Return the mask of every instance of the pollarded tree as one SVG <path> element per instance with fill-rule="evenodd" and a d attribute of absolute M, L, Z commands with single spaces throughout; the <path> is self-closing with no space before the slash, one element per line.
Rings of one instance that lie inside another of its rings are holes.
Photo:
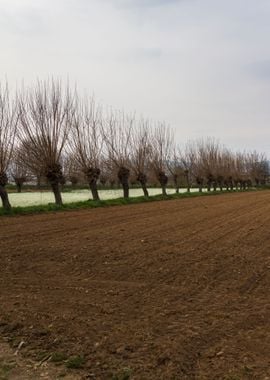
<path fill-rule="evenodd" d="M 11 207 L 6 189 L 6 186 L 8 182 L 8 176 L 7 174 L 11 160 L 13 152 L 16 133 L 18 122 L 17 102 L 11 101 L 8 86 L 7 84 L 1 86 L 0 84 L 0 195 L 2 202 L 3 208 L 10 211 Z"/>
<path fill-rule="evenodd" d="M 39 159 L 37 159 L 35 148 L 35 147 L 30 140 L 24 140 L 22 144 L 21 142 L 17 148 L 16 146 L 16 159 L 20 166 L 24 166 L 24 167 L 28 172 L 30 177 L 35 178 L 37 183 L 38 188 L 40 188 L 42 179 L 45 179 L 44 169 L 42 164 Z"/>
<path fill-rule="evenodd" d="M 153 134 L 152 141 L 152 146 L 151 165 L 154 173 L 161 186 L 163 195 L 167 195 L 166 191 L 166 187 L 168 182 L 167 168 L 168 168 L 167 164 L 171 156 L 172 145 L 173 139 L 173 132 L 169 127 L 162 123 L 160 123 L 155 129 Z"/>
<path fill-rule="evenodd" d="M 103 124 L 102 133 L 106 146 L 106 160 L 107 164 L 110 168 L 111 172 L 117 172 L 118 179 L 123 189 L 123 194 L 124 198 L 129 198 L 129 188 L 130 166 L 130 149 L 131 145 L 134 121 L 134 117 L 125 115 L 124 113 L 111 111 L 107 119 Z"/>
<path fill-rule="evenodd" d="M 177 195 L 179 192 L 180 182 L 180 178 L 184 175 L 185 177 L 185 174 L 182 163 L 181 156 L 180 148 L 178 146 L 178 148 L 174 146 L 172 149 L 171 157 L 168 160 L 167 164 L 168 170 L 172 177 L 175 188 Z"/>
<path fill-rule="evenodd" d="M 215 167 L 216 173 L 216 181 L 218 188 L 219 186 L 220 191 L 223 191 L 223 189 L 226 185 L 226 157 L 227 151 L 225 147 L 221 147 L 220 150 L 217 155 L 216 168 Z"/>
<path fill-rule="evenodd" d="M 31 176 L 28 168 L 25 164 L 25 162 L 22 158 L 22 154 L 20 145 L 16 146 L 13 152 L 13 154 L 10 166 L 10 170 L 11 176 L 16 185 L 18 194 L 19 193 L 21 193 L 22 189 L 22 187 L 26 181 L 30 179 Z"/>
<path fill-rule="evenodd" d="M 223 182 L 223 186 L 225 187 L 227 191 L 231 190 L 231 192 L 234 188 L 235 159 L 234 155 L 231 151 L 226 148 L 223 148 L 223 149 L 220 156 L 220 169 L 222 173 Z"/>
<path fill-rule="evenodd" d="M 180 160 L 183 170 L 185 180 L 187 188 L 187 192 L 191 192 L 190 191 L 192 184 L 193 179 L 195 176 L 196 155 L 196 151 L 193 143 L 192 142 L 188 142 L 185 146 L 185 148 L 178 153 L 180 158 Z"/>
<path fill-rule="evenodd" d="M 64 90 L 60 82 L 53 80 L 42 82 L 38 81 L 35 87 L 20 95 L 19 101 L 20 109 L 20 121 L 19 136 L 21 144 L 25 149 L 30 149 L 30 157 L 32 162 L 26 161 L 29 167 L 39 167 L 51 186 L 55 199 L 55 204 L 62 205 L 62 199 L 60 186 L 63 181 L 63 176 L 61 160 L 63 151 L 68 138 L 74 115 L 74 98 L 68 86 Z"/>
<path fill-rule="evenodd" d="M 190 192 L 191 185 L 195 182 L 198 187 L 200 192 L 202 192 L 204 180 L 203 175 L 203 170 L 199 155 L 198 150 L 197 142 L 189 141 L 186 145 L 184 151 L 182 152 L 181 159 L 187 184 L 187 191 Z"/>
<path fill-rule="evenodd" d="M 148 197 L 149 195 L 147 188 L 148 173 L 150 165 L 151 155 L 152 151 L 151 142 L 151 127 L 149 121 L 141 119 L 137 127 L 133 131 L 131 135 L 131 149 L 130 162 L 137 181 L 139 182 L 142 188 L 145 197 Z"/>
<path fill-rule="evenodd" d="M 197 140 L 198 163 L 200 166 L 202 175 L 207 185 L 207 190 L 210 191 L 212 186 L 215 192 L 218 184 L 218 168 L 220 149 L 219 143 L 215 139 L 209 138 Z"/>
<path fill-rule="evenodd" d="M 266 182 L 267 178 L 269 174 L 269 169 L 267 159 L 265 154 L 264 153 L 260 153 L 254 150 L 254 151 L 247 154 L 246 155 L 247 166 L 250 178 L 255 185 L 256 186 L 264 185 Z"/>
<path fill-rule="evenodd" d="M 248 177 L 248 169 L 246 164 L 246 160 L 245 153 L 239 152 L 238 151 L 235 155 L 234 162 L 234 184 L 236 189 L 240 188 L 240 190 L 244 190 L 246 189 L 249 178 Z"/>
<path fill-rule="evenodd" d="M 102 116 L 101 107 L 96 105 L 94 98 L 84 103 L 78 102 L 77 104 L 69 141 L 69 148 L 75 161 L 77 166 L 84 175 L 90 188 L 94 200 L 99 200 L 97 185 L 101 172 L 102 151 L 103 145 L 102 128 Z"/>
<path fill-rule="evenodd" d="M 65 179 L 70 182 L 73 188 L 77 187 L 76 186 L 79 182 L 83 183 L 84 176 L 79 167 L 74 156 L 73 155 L 69 153 L 70 154 L 65 154 L 62 161 L 63 165 L 63 170 Z"/>

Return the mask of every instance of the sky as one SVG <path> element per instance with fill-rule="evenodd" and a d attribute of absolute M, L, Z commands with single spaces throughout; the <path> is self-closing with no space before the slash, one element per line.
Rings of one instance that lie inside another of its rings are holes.
<path fill-rule="evenodd" d="M 164 121 L 175 130 L 177 142 L 182 144 L 189 140 L 205 137 L 214 137 L 233 149 L 247 150 L 256 149 L 270 154 L 270 0 L 31 0 L 0 0 L 0 80 L 7 78 L 13 89 L 23 82 L 30 86 L 37 78 L 44 79 L 53 76 L 76 84 L 81 93 L 95 94 L 96 99 L 105 105 L 141 115 L 154 121 Z"/>

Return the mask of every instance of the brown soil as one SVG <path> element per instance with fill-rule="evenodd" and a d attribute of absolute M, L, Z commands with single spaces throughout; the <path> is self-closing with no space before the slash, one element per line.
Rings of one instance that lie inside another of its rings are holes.
<path fill-rule="evenodd" d="M 215 196 L 100 209 L 42 215 L 0 218 L 0 335 L 15 349 L 21 341 L 25 342 L 20 350 L 21 360 L 51 361 L 52 354 L 61 353 L 68 357 L 81 355 L 86 359 L 82 369 L 67 371 L 83 379 L 122 379 L 138 379 L 169 379 L 225 379 L 270 379 L 270 192 L 263 191 Z M 43 376 L 30 374 L 25 379 L 39 379 Z M 55 367 L 55 373 L 48 378 L 57 379 L 59 368 Z M 63 357 L 63 369 L 66 361 Z"/>
<path fill-rule="evenodd" d="M 74 380 L 80 380 L 81 376 L 79 375 L 68 373 L 68 370 L 59 365 L 58 367 L 49 362 L 48 356 L 38 362 L 34 361 L 29 358 L 25 358 L 21 356 L 18 350 L 12 350 L 8 344 L 0 341 L 0 380 L 27 380 L 32 379 L 36 380 L 39 379 L 48 380 L 55 379 Z"/>

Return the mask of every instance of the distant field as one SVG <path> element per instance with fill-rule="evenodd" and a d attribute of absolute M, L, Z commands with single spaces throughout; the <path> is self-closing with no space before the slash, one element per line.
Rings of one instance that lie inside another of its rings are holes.
<path fill-rule="evenodd" d="M 54 202 L 54 197 L 52 192 L 46 191 L 44 192 L 33 192 L 11 193 L 9 194 L 9 198 L 11 203 L 13 207 L 21 206 L 23 207 L 28 206 L 32 206 L 46 204 Z M 80 201 L 84 201 L 92 199 L 91 192 L 88 190 L 75 190 L 77 191 L 65 192 L 62 193 L 63 201 L 65 203 L 72 203 Z M 120 190 L 100 190 L 99 192 L 101 200 L 115 199 L 123 196 L 123 192 Z M 138 197 L 143 195 L 143 191 L 140 189 L 130 189 L 130 197 Z M 149 188 L 149 195 L 154 195 L 161 194 L 161 189 L 157 188 Z M 175 189 L 170 189 L 167 190 L 168 195 L 169 194 L 175 193 Z M 180 192 L 186 192 L 186 189 L 180 189 Z M 193 189 L 191 191 L 195 192 L 199 189 Z M 2 205 L 0 203 L 0 208 Z"/>
<path fill-rule="evenodd" d="M 270 191 L 262 191 L 150 203 L 52 214 L 1 218 L 0 273 L 0 336 L 9 342 L 14 351 L 22 340 L 26 343 L 21 347 L 22 358 L 50 361 L 49 372 L 53 371 L 53 360 L 58 359 L 63 368 L 78 379 L 92 378 L 97 380 L 118 379 L 205 379 L 209 380 L 224 379 L 267 379 L 270 375 L 269 359 L 270 345 L 270 313 L 269 300 L 270 278 L 270 240 L 269 236 L 270 214 Z M 23 365 L 16 379 L 23 378 Z M 70 365 L 81 367 L 70 370 Z M 10 380 L 14 371 L 10 368 Z M 51 375 L 50 379 L 59 377 Z M 59 373 L 59 365 L 55 373 Z"/>

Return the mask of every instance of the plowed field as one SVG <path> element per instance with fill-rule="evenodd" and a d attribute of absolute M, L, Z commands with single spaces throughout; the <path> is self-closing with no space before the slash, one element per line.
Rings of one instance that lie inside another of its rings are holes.
<path fill-rule="evenodd" d="M 166 380 L 179 379 L 235 379 L 270 379 L 270 191 L 231 194 L 99 209 L 38 215 L 0 218 L 0 336 L 14 347 L 24 340 L 20 353 L 23 357 L 40 359 L 43 354 L 62 353 L 68 358 L 75 355 L 84 356 L 83 369 L 68 371 L 83 379 L 114 379 L 128 378 L 140 380 L 145 379 Z M 58 376 L 49 375 L 52 380 Z"/>

